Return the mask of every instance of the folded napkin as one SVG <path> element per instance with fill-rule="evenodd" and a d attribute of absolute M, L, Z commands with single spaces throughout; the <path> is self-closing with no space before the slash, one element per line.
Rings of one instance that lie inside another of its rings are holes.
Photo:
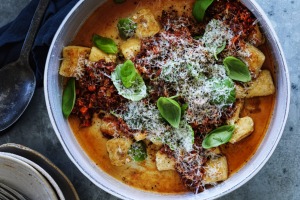
<path fill-rule="evenodd" d="M 42 86 L 43 75 L 47 54 L 53 38 L 59 26 L 65 17 L 72 8 L 79 0 L 51 0 L 49 4 L 45 14 L 39 30 L 35 39 L 31 53 L 30 60 L 32 68 L 35 72 L 38 86 Z M 27 7 L 25 7 L 15 20 L 8 24 L 0 28 L 0 68 L 6 64 L 15 61 L 18 57 L 27 32 L 29 28 L 33 15 L 38 4 L 40 0 L 32 0 Z"/>

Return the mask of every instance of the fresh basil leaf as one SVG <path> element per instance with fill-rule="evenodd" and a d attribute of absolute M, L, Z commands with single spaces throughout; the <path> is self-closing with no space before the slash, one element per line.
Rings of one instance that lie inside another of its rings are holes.
<path fill-rule="evenodd" d="M 125 2 L 127 0 L 114 0 L 115 3 L 120 4 Z"/>
<path fill-rule="evenodd" d="M 205 14 L 206 11 L 208 7 L 212 4 L 214 0 L 196 0 L 195 4 L 194 4 L 192 13 L 196 20 L 199 22 L 203 21 Z"/>
<path fill-rule="evenodd" d="M 111 54 L 116 54 L 118 52 L 118 48 L 116 44 L 112 39 L 100 36 L 101 35 L 94 34 L 92 37 L 93 44 L 99 49 L 106 53 Z"/>
<path fill-rule="evenodd" d="M 207 149 L 219 146 L 228 142 L 231 138 L 234 131 L 235 127 L 234 125 L 224 125 L 210 132 L 205 138 L 202 143 L 202 147 L 206 149 Z"/>
<path fill-rule="evenodd" d="M 121 67 L 123 66 L 122 64 L 117 66 L 114 72 L 112 72 L 111 77 L 111 79 L 119 94 L 120 95 L 127 99 L 134 101 L 138 101 L 146 97 L 147 95 L 146 86 L 141 76 L 136 72 L 135 80 L 129 88 L 126 88 L 123 84 L 121 78 Z"/>
<path fill-rule="evenodd" d="M 226 45 L 226 41 L 224 41 L 222 45 L 222 46 L 216 48 L 215 53 L 214 51 L 214 56 L 216 60 L 218 60 L 218 56 L 217 58 L 218 54 L 219 54 L 225 49 Z"/>
<path fill-rule="evenodd" d="M 188 109 L 188 105 L 189 104 L 185 103 L 181 105 L 181 112 L 183 115 L 184 111 L 186 111 Z"/>
<path fill-rule="evenodd" d="M 169 124 L 175 128 L 178 128 L 179 126 L 181 115 L 181 108 L 179 104 L 174 100 L 170 98 L 162 97 L 160 97 L 157 102 L 157 106 L 159 111 L 162 116 Z"/>
<path fill-rule="evenodd" d="M 62 99 L 62 110 L 64 117 L 66 117 L 67 118 L 71 113 L 74 106 L 76 97 L 75 84 L 75 78 L 70 78 L 67 83 L 65 88 L 64 89 Z"/>
<path fill-rule="evenodd" d="M 246 64 L 239 59 L 236 58 L 232 56 L 229 56 L 224 59 L 223 63 L 226 68 L 227 74 L 232 80 L 240 81 L 243 82 L 247 82 L 251 81 L 251 75 L 249 70 Z"/>
<path fill-rule="evenodd" d="M 214 93 L 214 97 L 213 102 L 215 104 L 231 104 L 235 102 L 236 100 L 235 95 L 236 97 L 235 87 L 234 82 L 229 78 L 225 79 L 213 79 L 209 81 L 212 81 L 212 93 Z M 219 92 L 222 91 L 221 93 Z"/>
<path fill-rule="evenodd" d="M 123 18 L 119 20 L 117 25 L 119 33 L 122 39 L 127 39 L 133 36 L 135 33 L 137 27 L 137 23 L 136 23 L 130 19 L 128 18 Z"/>
<path fill-rule="evenodd" d="M 138 162 L 145 160 L 147 157 L 147 149 L 146 144 L 142 141 L 138 141 L 133 143 L 128 151 L 129 156 L 135 161 L 139 161 Z"/>
<path fill-rule="evenodd" d="M 131 60 L 127 60 L 121 67 L 120 73 L 121 79 L 121 80 L 123 84 L 126 88 L 130 88 L 134 82 L 138 73 L 137 72 L 132 61 Z"/>

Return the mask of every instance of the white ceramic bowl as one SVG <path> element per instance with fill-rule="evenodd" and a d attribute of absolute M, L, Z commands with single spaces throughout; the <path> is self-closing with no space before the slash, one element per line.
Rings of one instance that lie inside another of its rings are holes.
<path fill-rule="evenodd" d="M 13 154 L 13 155 L 22 157 L 25 162 L 26 159 L 26 161 L 41 172 L 48 180 L 52 185 L 56 191 L 60 200 L 66 199 L 79 200 L 78 194 L 77 193 L 74 187 L 66 175 L 49 160 L 45 157 L 39 153 L 27 147 L 23 146 L 19 144 L 9 143 L 5 143 L 7 144 L 2 144 L 0 147 L 0 153 L 3 152 Z"/>
<path fill-rule="evenodd" d="M 56 200 L 58 199 L 55 192 L 49 183 L 38 171 L 28 164 L 20 160 L 5 153 L 0 152 L 0 182 L 5 185 L 9 187 L 14 189 L 19 192 L 27 198 L 32 199 L 41 199 Z"/>
<path fill-rule="evenodd" d="M 220 184 L 197 195 L 191 193 L 179 195 L 163 195 L 146 192 L 132 188 L 116 180 L 109 175 L 105 173 L 97 166 L 93 163 L 81 148 L 73 134 L 66 119 L 62 115 L 61 101 L 62 89 L 62 79 L 58 74 L 62 49 L 70 43 L 83 23 L 103 1 L 85 0 L 80 0 L 67 16 L 62 23 L 55 36 L 49 51 L 46 66 L 44 79 L 45 95 L 48 112 L 54 129 L 60 141 L 69 157 L 82 173 L 94 183 L 104 190 L 120 198 L 127 199 L 153 199 L 157 200 L 164 199 L 180 199 L 184 200 L 191 199 L 213 199 L 226 194 L 238 188 L 249 180 L 260 170 L 270 157 L 277 145 L 283 132 L 286 121 L 288 115 L 290 98 L 290 85 L 288 71 L 283 53 L 277 37 L 267 17 L 263 11 L 254 0 L 241 0 L 253 13 L 259 21 L 263 31 L 267 38 L 267 42 L 270 47 L 275 62 L 276 76 L 275 81 L 277 91 L 275 107 L 270 125 L 265 137 L 257 151 L 250 161 L 240 170 L 227 180 Z"/>
<path fill-rule="evenodd" d="M 50 185 L 54 190 L 59 200 L 65 200 L 65 198 L 59 186 L 58 185 L 49 173 L 44 169 L 37 164 L 28 159 L 18 155 L 11 153 L 4 152 L 0 152 L 1 155 L 5 155 L 9 156 L 13 158 L 15 158 L 25 163 L 26 163 L 32 167 L 38 172 L 47 180 Z"/>

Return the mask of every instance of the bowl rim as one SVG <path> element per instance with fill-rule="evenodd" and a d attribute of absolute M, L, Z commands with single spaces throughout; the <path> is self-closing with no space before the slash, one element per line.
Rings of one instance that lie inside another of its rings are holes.
<path fill-rule="evenodd" d="M 283 133 L 288 116 L 290 104 L 290 80 L 289 73 L 286 60 L 281 46 L 277 35 L 270 21 L 265 13 L 255 0 L 241 0 L 242 3 L 247 2 L 251 4 L 256 10 L 264 21 L 270 34 L 272 38 L 270 40 L 274 41 L 275 49 L 279 54 L 279 58 L 278 65 L 283 68 L 284 73 L 284 82 L 286 85 L 285 91 L 286 95 L 284 100 L 286 103 L 282 121 L 279 130 L 277 130 L 277 136 L 267 154 L 261 162 L 256 165 L 249 175 L 239 182 L 228 189 L 222 192 L 210 197 L 205 199 L 213 199 L 218 198 L 227 194 L 235 190 L 243 185 L 256 175 L 267 162 L 273 153 L 277 146 Z M 68 146 L 62 137 L 55 119 L 54 114 L 52 111 L 49 97 L 48 78 L 47 73 L 49 69 L 52 49 L 55 47 L 55 43 L 60 34 L 61 30 L 62 30 L 69 19 L 86 0 L 79 0 L 75 6 L 70 11 L 62 22 L 55 35 L 50 46 L 47 58 L 45 67 L 44 80 L 44 91 L 47 109 L 50 120 L 54 130 L 68 157 L 81 172 L 83 174 L 92 182 L 97 186 L 103 190 L 117 197 L 125 199 L 135 199 L 119 193 L 118 192 L 107 187 L 102 183 L 92 177 L 90 173 L 85 170 L 76 160 Z M 256 155 L 262 145 L 263 140 L 260 145 L 260 146 L 250 160 Z M 191 199 L 201 199 L 201 196 L 195 194 L 195 198 Z M 271 124 L 273 120 L 271 120 L 268 130 L 270 129 Z M 273 113 L 273 115 L 275 111 L 276 101 Z M 148 191 L 142 191 L 146 193 Z M 244 168 L 245 166 L 241 167 Z M 234 173 L 237 174 L 238 172 Z"/>

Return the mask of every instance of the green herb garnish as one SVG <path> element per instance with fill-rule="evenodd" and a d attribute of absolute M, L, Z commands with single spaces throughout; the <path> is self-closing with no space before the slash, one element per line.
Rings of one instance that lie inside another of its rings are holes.
<path fill-rule="evenodd" d="M 179 125 L 179 128 L 173 130 L 169 132 L 165 132 L 164 135 L 163 141 L 169 146 L 171 150 L 179 150 L 182 146 L 186 151 L 190 151 L 193 149 L 194 139 L 194 131 L 192 127 L 185 121 L 181 121 Z"/>
<path fill-rule="evenodd" d="M 133 143 L 128 151 L 129 156 L 135 161 L 139 161 L 138 162 L 145 160 L 147 157 L 147 151 L 146 144 L 142 141 L 138 141 Z"/>
<path fill-rule="evenodd" d="M 137 23 L 136 23 L 130 19 L 128 18 L 123 18 L 121 19 L 120 19 L 117 25 L 119 33 L 121 37 L 121 38 L 126 39 L 127 39 L 133 36 L 135 33 L 137 27 Z"/>
<path fill-rule="evenodd" d="M 235 86 L 233 81 L 229 78 L 221 80 L 219 79 L 214 79 L 210 80 L 213 82 L 213 88 L 212 92 L 214 97 L 213 102 L 215 104 L 231 104 L 235 102 L 236 100 L 235 96 L 236 96 L 235 90 Z M 226 94 L 222 93 L 221 94 L 217 91 L 227 91 Z"/>
<path fill-rule="evenodd" d="M 179 104 L 174 100 L 170 98 L 162 97 L 160 97 L 157 102 L 157 106 L 159 111 L 162 116 L 169 124 L 175 128 L 178 128 L 179 126 L 181 115 L 181 108 Z"/>
<path fill-rule="evenodd" d="M 227 73 L 228 76 L 233 80 L 244 82 L 246 82 L 251 81 L 251 77 L 250 72 L 246 64 L 239 59 L 236 58 L 232 56 L 229 56 L 224 59 L 223 63 L 226 69 Z"/>
<path fill-rule="evenodd" d="M 205 14 L 206 11 L 208 7 L 212 4 L 214 0 L 196 0 L 195 4 L 194 4 L 192 13 L 196 20 L 199 22 L 203 21 Z"/>
<path fill-rule="evenodd" d="M 231 138 L 234 131 L 235 127 L 234 125 L 225 125 L 220 127 L 210 132 L 205 138 L 202 143 L 202 147 L 206 149 L 207 149 L 219 146 L 228 142 Z"/>
<path fill-rule="evenodd" d="M 62 110 L 64 117 L 66 117 L 67 118 L 71 113 L 74 106 L 76 97 L 75 84 L 75 78 L 70 78 L 67 83 L 65 88 L 63 92 L 62 101 Z"/>
<path fill-rule="evenodd" d="M 120 73 L 121 79 L 121 80 L 123 84 L 126 88 L 130 88 L 134 82 L 138 74 L 136 70 L 132 61 L 131 60 L 127 60 L 121 67 Z"/>
<path fill-rule="evenodd" d="M 214 56 L 217 61 L 218 59 L 218 54 L 219 54 L 225 49 L 226 45 L 226 41 L 224 41 L 222 45 L 222 46 L 216 48 L 215 53 L 214 51 Z"/>
<path fill-rule="evenodd" d="M 134 101 L 138 101 L 146 97 L 147 93 L 146 88 L 144 81 L 140 75 L 134 67 L 134 65 L 131 60 L 127 60 L 124 64 L 121 64 L 117 66 L 115 70 L 111 75 L 111 79 L 119 94 L 120 95 L 127 99 Z"/>
<path fill-rule="evenodd" d="M 106 53 L 111 54 L 116 54 L 118 52 L 118 48 L 116 44 L 112 39 L 100 36 L 101 35 L 94 34 L 92 38 L 93 44 L 99 49 Z"/>
<path fill-rule="evenodd" d="M 186 103 L 185 103 L 181 105 L 181 114 L 183 114 L 188 108 L 188 104 Z"/>

